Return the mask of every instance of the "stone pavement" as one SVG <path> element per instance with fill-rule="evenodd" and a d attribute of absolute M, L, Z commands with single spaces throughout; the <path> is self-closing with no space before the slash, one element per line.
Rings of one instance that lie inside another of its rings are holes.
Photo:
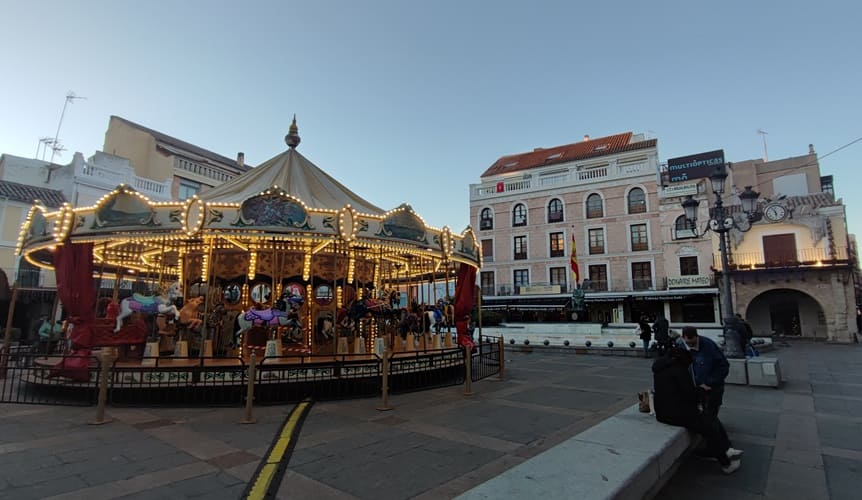
<path fill-rule="evenodd" d="M 451 498 L 574 435 L 636 402 L 635 393 L 651 386 L 650 362 L 644 359 L 547 353 L 537 350 L 531 353 L 508 352 L 507 381 L 488 380 L 473 385 L 475 396 L 465 398 L 462 386 L 391 397 L 392 412 L 376 412 L 377 399 L 316 403 L 305 422 L 279 492 L 279 498 L 350 499 Z M 0 410 L 0 498 L 238 498 L 292 406 L 254 408 L 258 424 L 241 426 L 242 408 L 108 408 L 108 415 L 117 420 L 101 427 L 85 425 L 95 414 L 95 408 L 1 405 Z M 729 478 L 720 474 L 715 463 L 691 457 L 658 496 L 662 500 L 692 498 L 819 498 L 845 499 L 862 485 L 862 347 L 797 343 L 777 350 L 786 384 L 783 389 L 728 387 L 721 415 L 736 445 L 746 450 L 742 469 Z"/>

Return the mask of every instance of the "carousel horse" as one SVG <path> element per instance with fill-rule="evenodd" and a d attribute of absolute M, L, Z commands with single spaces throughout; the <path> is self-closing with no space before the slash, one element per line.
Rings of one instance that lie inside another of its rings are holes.
<path fill-rule="evenodd" d="M 179 312 L 179 322 L 191 331 L 197 330 L 204 322 L 198 316 L 199 307 L 203 302 L 204 298 L 203 296 L 199 296 L 188 299 L 183 305 Z"/>
<path fill-rule="evenodd" d="M 436 333 L 440 333 L 442 329 L 448 327 L 447 319 L 442 310 L 437 307 L 424 311 L 425 318 L 428 326 L 427 332 L 433 327 Z"/>
<path fill-rule="evenodd" d="M 288 320 L 287 313 L 278 309 L 272 308 L 266 309 L 250 309 L 243 314 L 239 314 L 235 319 L 234 342 L 237 345 L 239 339 L 247 330 L 253 326 L 288 326 Z"/>
<path fill-rule="evenodd" d="M 152 295 L 143 295 L 135 293 L 130 297 L 123 299 L 120 305 L 120 313 L 116 319 L 116 326 L 114 332 L 119 331 L 123 324 L 123 320 L 134 312 L 139 312 L 145 314 L 162 314 L 173 313 L 176 320 L 180 317 L 179 311 L 176 306 L 172 304 L 173 300 L 180 295 L 181 286 L 179 282 L 175 282 L 170 285 L 166 291 Z"/>

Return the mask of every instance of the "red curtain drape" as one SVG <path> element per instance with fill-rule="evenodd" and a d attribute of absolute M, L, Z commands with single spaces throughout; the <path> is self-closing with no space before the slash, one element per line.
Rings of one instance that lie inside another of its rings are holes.
<path fill-rule="evenodd" d="M 458 344 L 472 349 L 475 345 L 468 332 L 468 326 L 469 316 L 475 304 L 476 267 L 461 263 L 456 283 L 454 311 L 456 322 L 457 340 Z"/>
<path fill-rule="evenodd" d="M 93 243 L 73 244 L 68 240 L 55 249 L 54 260 L 58 296 L 67 314 L 67 319 L 71 327 L 72 356 L 81 356 L 77 358 L 66 358 L 56 366 L 53 374 L 67 377 L 77 380 L 89 380 L 88 361 L 84 356 L 91 356 L 92 330 L 96 297 L 93 281 Z"/>

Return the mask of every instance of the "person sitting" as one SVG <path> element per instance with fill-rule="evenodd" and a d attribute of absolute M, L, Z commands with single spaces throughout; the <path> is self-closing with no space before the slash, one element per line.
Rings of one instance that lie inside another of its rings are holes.
<path fill-rule="evenodd" d="M 729 363 L 724 354 L 714 341 L 706 337 L 698 335 L 696 328 L 686 325 L 682 330 L 683 341 L 692 355 L 693 361 L 692 368 L 696 384 L 705 391 L 705 411 L 716 417 L 723 402 L 723 396 L 725 388 L 725 380 L 729 373 Z"/>
<path fill-rule="evenodd" d="M 62 322 L 58 320 L 52 323 L 48 318 L 49 317 L 42 315 L 42 323 L 38 329 L 38 333 L 40 345 L 40 351 L 44 356 L 48 356 L 52 354 L 61 335 L 62 329 Z"/>
<path fill-rule="evenodd" d="M 700 390 L 695 384 L 691 370 L 692 358 L 690 351 L 676 345 L 672 345 L 665 356 L 660 357 L 654 362 L 652 367 L 654 382 L 654 409 L 658 421 L 670 425 L 684 427 L 703 436 L 706 441 L 706 454 L 710 457 L 718 460 L 722 470 L 726 475 L 732 473 L 740 467 L 742 451 L 733 448 L 725 429 L 717 417 L 702 411 L 699 406 Z"/>

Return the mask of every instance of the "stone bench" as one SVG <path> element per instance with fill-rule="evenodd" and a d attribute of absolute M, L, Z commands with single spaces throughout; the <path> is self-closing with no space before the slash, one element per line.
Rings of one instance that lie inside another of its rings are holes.
<path fill-rule="evenodd" d="M 504 472 L 500 475 L 466 492 L 457 498 L 466 500 L 511 498 L 516 499 L 545 500 L 641 499 L 653 497 L 677 469 L 680 459 L 700 441 L 685 429 L 662 424 L 652 415 L 638 412 L 638 406 L 634 405 L 548 450 Z"/>

